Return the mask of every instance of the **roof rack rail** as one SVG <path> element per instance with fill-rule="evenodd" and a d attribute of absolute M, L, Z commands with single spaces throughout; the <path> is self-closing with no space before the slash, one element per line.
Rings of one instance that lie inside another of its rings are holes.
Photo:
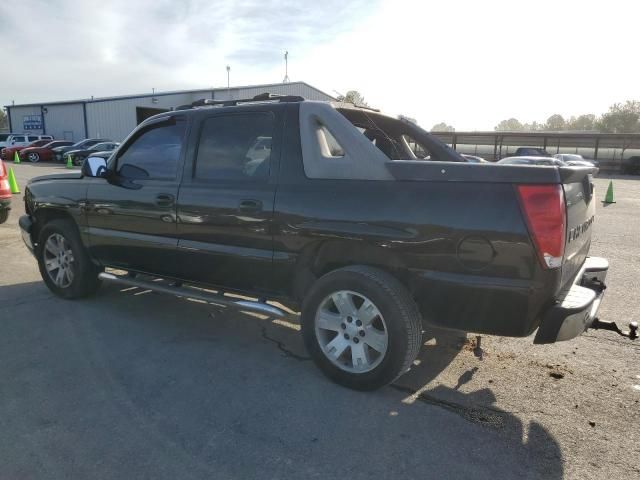
<path fill-rule="evenodd" d="M 246 104 L 262 102 L 300 102 L 305 100 L 303 97 L 294 95 L 283 95 L 266 92 L 257 95 L 251 98 L 232 100 L 225 100 L 203 99 L 197 100 L 188 105 L 183 105 L 176 108 L 175 110 L 185 110 L 199 107 L 210 106 L 220 107 L 235 106 L 242 104 Z"/>

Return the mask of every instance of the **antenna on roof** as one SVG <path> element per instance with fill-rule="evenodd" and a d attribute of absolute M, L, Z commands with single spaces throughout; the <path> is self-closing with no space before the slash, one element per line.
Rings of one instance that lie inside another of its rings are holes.
<path fill-rule="evenodd" d="M 285 76 L 283 80 L 283 83 L 289 83 L 288 70 L 288 51 L 285 51 L 284 57 L 285 63 Z"/>

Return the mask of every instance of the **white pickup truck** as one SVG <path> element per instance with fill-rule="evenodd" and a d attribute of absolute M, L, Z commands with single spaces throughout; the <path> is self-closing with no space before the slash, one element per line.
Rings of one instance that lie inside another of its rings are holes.
<path fill-rule="evenodd" d="M 9 146 L 26 146 L 35 141 L 42 140 L 53 140 L 53 137 L 51 135 L 29 134 L 24 133 L 20 134 L 11 134 L 7 137 L 5 141 L 0 142 L 0 149 Z"/>

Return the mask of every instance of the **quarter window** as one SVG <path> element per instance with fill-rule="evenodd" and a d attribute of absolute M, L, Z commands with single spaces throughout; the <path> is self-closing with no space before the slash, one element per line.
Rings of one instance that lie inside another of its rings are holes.
<path fill-rule="evenodd" d="M 267 179 L 270 171 L 274 122 L 274 118 L 271 113 L 251 113 L 215 116 L 205 120 L 201 131 L 195 167 L 195 178 L 202 179 L 247 180 L 251 181 Z"/>
<path fill-rule="evenodd" d="M 172 179 L 176 178 L 186 127 L 185 120 L 172 118 L 165 123 L 153 125 L 141 131 L 133 141 L 127 145 L 117 159 L 118 173 L 126 178 L 145 179 Z"/>
<path fill-rule="evenodd" d="M 319 146 L 323 157 L 328 158 L 335 158 L 344 157 L 345 153 L 344 150 L 330 131 L 325 126 L 320 123 L 318 123 L 316 134 Z"/>

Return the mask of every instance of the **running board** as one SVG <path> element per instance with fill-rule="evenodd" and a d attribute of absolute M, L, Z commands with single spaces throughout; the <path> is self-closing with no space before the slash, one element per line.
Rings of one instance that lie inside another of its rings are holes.
<path fill-rule="evenodd" d="M 284 310 L 264 302 L 236 299 L 220 294 L 210 293 L 206 291 L 189 287 L 177 286 L 172 286 L 158 282 L 142 280 L 128 276 L 116 275 L 102 271 L 98 276 L 100 280 L 110 283 L 114 283 L 132 287 L 137 287 L 143 289 L 171 295 L 199 300 L 240 310 L 257 313 L 279 318 L 287 318 L 291 315 Z"/>

